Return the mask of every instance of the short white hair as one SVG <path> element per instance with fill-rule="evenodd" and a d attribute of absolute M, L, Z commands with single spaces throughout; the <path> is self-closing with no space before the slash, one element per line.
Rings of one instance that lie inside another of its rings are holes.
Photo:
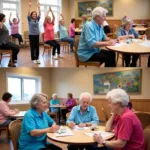
<path fill-rule="evenodd" d="M 124 107 L 128 106 L 129 101 L 129 97 L 125 90 L 118 88 L 119 89 L 114 89 L 107 93 L 106 98 L 107 99 L 113 103 L 115 103 L 120 102 L 122 107 Z"/>
<path fill-rule="evenodd" d="M 56 95 L 57 97 L 57 94 L 55 92 L 52 96 L 53 100 Z"/>
<path fill-rule="evenodd" d="M 96 16 L 100 16 L 100 18 L 103 14 L 107 14 L 108 12 L 108 10 L 102 7 L 96 7 L 92 12 L 92 17 L 94 20 Z"/>
<path fill-rule="evenodd" d="M 37 109 L 36 108 L 38 103 L 39 104 L 42 102 L 43 98 L 46 98 L 47 101 L 48 97 L 46 94 L 40 93 L 36 93 L 38 94 L 34 94 L 30 102 L 30 104 L 31 108 Z"/>
<path fill-rule="evenodd" d="M 91 104 L 92 100 L 92 95 L 90 93 L 86 92 L 82 93 L 81 93 L 79 98 L 79 102 L 81 102 L 84 96 L 85 96 L 89 97 L 90 101 Z"/>

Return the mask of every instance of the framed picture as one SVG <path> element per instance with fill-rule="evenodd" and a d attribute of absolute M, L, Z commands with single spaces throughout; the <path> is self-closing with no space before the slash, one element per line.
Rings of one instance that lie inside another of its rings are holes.
<path fill-rule="evenodd" d="M 127 93 L 138 94 L 142 93 L 141 92 L 141 84 L 142 70 L 140 69 L 135 69 L 137 70 L 132 70 L 116 72 L 100 74 L 97 74 L 93 76 L 94 84 L 94 94 L 96 95 L 105 94 L 111 90 L 116 88 L 120 88 L 124 89 Z"/>
<path fill-rule="evenodd" d="M 92 17 L 92 13 L 93 9 L 97 7 L 98 6 L 100 6 L 105 8 L 109 11 L 108 12 L 107 16 L 113 16 L 113 0 L 98 0 L 96 1 L 92 1 L 82 2 L 78 2 L 78 16 L 80 17 L 84 14 L 85 14 L 89 17 Z"/>

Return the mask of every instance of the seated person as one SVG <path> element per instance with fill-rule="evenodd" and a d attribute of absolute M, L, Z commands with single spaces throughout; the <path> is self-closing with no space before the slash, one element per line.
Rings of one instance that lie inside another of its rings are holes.
<path fill-rule="evenodd" d="M 76 37 L 75 36 L 75 18 L 73 18 L 72 17 L 71 22 L 69 29 L 69 36 L 72 38 Z"/>
<path fill-rule="evenodd" d="M 12 94 L 11 94 L 7 92 L 3 94 L 2 99 L 0 102 L 0 127 L 5 126 L 9 126 L 9 125 L 12 121 L 11 116 L 16 114 L 19 113 L 19 110 L 15 109 L 16 110 L 11 110 L 8 105 L 10 103 L 12 96 Z"/>
<path fill-rule="evenodd" d="M 106 36 L 102 27 L 102 25 L 106 18 L 106 13 L 109 12 L 105 9 L 101 7 L 98 7 L 94 9 L 92 13 L 92 21 L 86 23 L 82 31 L 80 39 L 77 53 L 80 61 L 85 62 L 91 62 L 89 61 L 95 62 L 93 61 L 99 62 L 103 62 L 105 63 L 105 67 L 115 67 L 116 65 L 115 54 L 116 53 L 108 50 L 104 50 L 100 49 L 100 47 L 105 46 L 112 46 L 116 44 L 117 40 L 112 40 Z"/>
<path fill-rule="evenodd" d="M 136 38 L 141 39 L 145 37 L 147 35 L 144 35 L 142 36 L 137 33 L 134 29 L 133 27 L 132 29 L 133 20 L 127 17 L 124 17 L 122 20 L 122 27 L 118 30 L 117 34 L 117 38 L 120 40 L 123 40 L 131 38 L 132 40 L 132 38 Z M 137 54 L 131 55 L 133 54 L 125 54 L 124 57 L 125 57 L 125 61 L 126 67 L 136 67 L 136 64 L 139 57 L 139 55 Z M 131 57 L 132 55 L 132 63 L 130 63 Z"/>
<path fill-rule="evenodd" d="M 12 50 L 12 58 L 13 62 L 13 67 L 17 67 L 14 65 L 14 63 L 17 63 L 17 58 L 19 51 L 19 46 L 18 46 L 15 44 L 11 42 L 9 42 L 9 37 L 10 39 L 9 34 L 9 32 L 7 28 L 4 23 L 6 22 L 6 19 L 4 14 L 0 13 L 0 51 L 1 49 L 6 50 Z M 11 66 L 11 63 L 9 62 L 8 66 Z"/>
<path fill-rule="evenodd" d="M 93 124 L 99 125 L 97 124 L 99 124 L 99 120 L 95 107 L 90 105 L 91 101 L 92 103 L 92 98 L 91 94 L 87 93 L 83 93 L 80 95 L 79 102 L 80 100 L 80 105 L 73 107 L 73 108 L 69 117 L 66 122 L 67 124 L 70 128 L 74 128 L 76 124 L 77 125 L 80 127 L 82 127 L 91 126 Z M 69 145 L 68 148 L 68 150 L 77 150 L 78 148 L 82 149 L 85 148 L 90 150 L 93 146 L 94 145 L 89 145 L 85 147 L 84 146 L 74 145 Z"/>
<path fill-rule="evenodd" d="M 52 100 L 51 98 L 50 103 L 51 106 L 55 105 L 59 105 L 60 103 L 60 101 L 59 101 L 56 93 L 55 92 L 52 96 Z M 58 108 L 50 107 L 50 111 L 53 112 L 57 113 L 58 112 Z"/>
<path fill-rule="evenodd" d="M 104 33 L 106 34 L 110 33 L 110 29 L 109 25 L 106 20 L 104 21 L 102 27 L 103 25 Z"/>
<path fill-rule="evenodd" d="M 72 93 L 68 93 L 67 95 L 68 99 L 65 104 L 65 105 L 67 108 L 66 109 L 62 109 L 62 111 L 63 119 L 66 120 L 66 114 L 69 112 L 71 112 L 72 108 L 77 105 L 77 103 L 75 99 L 73 97 Z"/>
<path fill-rule="evenodd" d="M 27 111 L 23 119 L 22 124 L 21 132 L 19 142 L 19 149 L 22 150 L 50 150 L 61 150 L 61 148 L 47 142 L 47 138 L 46 133 L 54 133 L 58 131 L 59 129 L 59 128 L 46 112 L 45 112 L 48 107 L 47 102 L 47 96 L 44 94 L 34 94 L 30 102 L 30 104 L 31 108 Z"/>
<path fill-rule="evenodd" d="M 112 91 L 108 92 L 108 93 L 106 97 L 109 103 L 109 106 L 113 114 L 112 115 L 106 124 L 105 131 L 108 132 L 113 132 L 114 130 L 115 135 L 115 139 L 108 141 L 103 139 L 101 135 L 97 134 L 94 135 L 94 140 L 98 142 L 100 144 L 102 144 L 106 147 L 102 148 L 99 148 L 99 150 L 106 150 L 107 147 L 112 148 L 114 148 L 114 150 L 145 150 L 144 137 L 143 131 L 141 123 L 137 117 L 134 112 L 133 112 L 128 108 L 129 98 L 129 97 L 125 91 L 121 89 L 113 89 Z"/>
<path fill-rule="evenodd" d="M 80 28 L 83 28 L 88 21 L 87 15 L 82 15 L 82 25 L 81 23 Z"/>
<path fill-rule="evenodd" d="M 62 14 L 60 15 L 62 18 L 59 22 L 59 26 L 60 40 L 62 42 L 66 42 L 70 43 L 70 46 L 71 52 L 74 52 L 73 45 L 74 47 L 74 38 L 69 37 L 68 34 L 67 28 L 66 28 L 64 16 Z"/>

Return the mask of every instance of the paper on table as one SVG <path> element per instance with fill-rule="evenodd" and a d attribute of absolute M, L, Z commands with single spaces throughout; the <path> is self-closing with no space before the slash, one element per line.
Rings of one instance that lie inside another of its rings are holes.
<path fill-rule="evenodd" d="M 115 47 L 119 47 L 127 45 L 128 44 L 121 42 L 123 43 L 117 43 L 113 46 Z"/>
<path fill-rule="evenodd" d="M 102 131 L 97 131 L 95 132 L 83 133 L 88 136 L 93 137 L 93 136 L 96 132 L 96 134 L 102 134 L 100 135 L 104 138 L 107 138 L 114 135 L 113 133 Z"/>
<path fill-rule="evenodd" d="M 74 130 L 86 130 L 90 128 L 88 127 L 79 127 L 77 124 L 74 128 Z"/>
<path fill-rule="evenodd" d="M 73 136 L 73 134 L 71 130 L 70 129 L 66 129 L 66 132 L 64 133 L 55 133 L 55 136 L 58 137 L 69 136 Z"/>
<path fill-rule="evenodd" d="M 144 42 L 141 44 L 140 45 L 148 47 L 150 47 L 150 42 Z"/>

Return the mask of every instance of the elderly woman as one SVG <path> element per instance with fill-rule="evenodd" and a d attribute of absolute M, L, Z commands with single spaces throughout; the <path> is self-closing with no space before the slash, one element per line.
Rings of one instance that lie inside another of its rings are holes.
<path fill-rule="evenodd" d="M 62 109 L 62 111 L 63 119 L 66 120 L 66 115 L 68 112 L 72 112 L 70 111 L 74 108 L 73 107 L 77 105 L 77 103 L 75 99 L 73 98 L 73 94 L 72 93 L 68 93 L 67 96 L 68 99 L 67 100 L 65 104 L 65 105 L 67 108 L 66 109 Z"/>
<path fill-rule="evenodd" d="M 73 45 L 74 47 L 74 39 L 69 37 L 68 34 L 67 28 L 66 28 L 64 16 L 62 14 L 60 15 L 62 19 L 59 21 L 59 26 L 60 40 L 62 42 L 66 42 L 70 43 L 70 46 L 71 52 L 74 52 Z"/>
<path fill-rule="evenodd" d="M 98 142 L 99 144 L 103 144 L 106 147 L 110 147 L 115 149 L 113 150 L 145 150 L 144 139 L 143 131 L 142 126 L 139 120 L 135 114 L 128 108 L 129 98 L 129 97 L 125 91 L 121 89 L 115 89 L 107 93 L 109 94 L 107 94 L 106 98 L 108 99 L 110 109 L 113 114 L 108 121 L 105 128 L 106 132 L 111 132 L 114 130 L 115 135 L 115 139 L 110 141 L 105 141 L 100 135 L 96 134 L 94 136 L 94 140 Z"/>
<path fill-rule="evenodd" d="M 131 37 L 131 39 L 134 38 L 142 39 L 143 38 L 147 36 L 145 35 L 142 36 L 137 33 L 134 29 L 133 27 L 132 29 L 133 20 L 129 18 L 126 16 L 124 18 L 123 16 L 122 23 L 122 27 L 118 30 L 117 34 L 117 38 L 120 40 L 130 39 Z M 139 55 L 125 54 L 124 57 L 125 57 L 125 61 L 126 67 L 136 67 L 136 64 L 139 57 Z M 132 63 L 130 63 L 131 57 L 132 55 Z"/>
<path fill-rule="evenodd" d="M 80 100 L 80 105 L 73 107 L 73 108 L 69 117 L 66 123 L 67 123 L 67 124 L 70 128 L 74 128 L 75 126 L 76 125 L 77 125 L 82 128 L 82 127 L 91 126 L 93 124 L 99 125 L 97 124 L 99 124 L 99 120 L 96 110 L 94 106 L 90 106 L 90 104 L 92 101 L 92 97 L 90 93 L 83 93 L 80 95 L 79 102 Z M 85 148 L 90 150 L 93 146 L 94 145 L 85 146 L 87 147 L 76 145 L 78 146 L 69 145 L 68 148 L 70 150 L 77 150 L 78 148 L 83 149 Z"/>
<path fill-rule="evenodd" d="M 58 97 L 56 93 L 55 92 L 52 96 L 52 100 L 51 98 L 50 103 L 51 106 L 55 105 L 59 105 L 60 104 L 60 100 L 59 102 Z M 58 112 L 58 108 L 51 107 L 50 110 L 52 112 L 56 112 L 57 113 Z"/>
<path fill-rule="evenodd" d="M 108 46 L 112 46 L 116 44 L 117 40 L 112 40 L 106 36 L 102 27 L 102 25 L 106 18 L 107 10 L 101 7 L 98 7 L 94 9 L 92 13 L 92 21 L 88 23 L 86 23 L 82 31 L 79 43 L 79 45 L 77 53 L 80 61 L 85 62 L 91 62 L 89 61 L 95 62 L 93 61 L 100 62 L 104 62 L 105 63 L 105 67 L 115 67 L 116 65 L 115 57 L 115 53 L 111 51 L 102 49 L 99 47 Z"/>
<path fill-rule="evenodd" d="M 9 32 L 7 28 L 4 23 L 5 23 L 6 19 L 4 14 L 2 13 L 0 13 L 0 51 L 1 49 L 5 50 L 9 50 L 8 49 L 12 50 L 12 57 L 13 63 L 15 63 L 17 62 L 17 56 L 19 52 L 19 46 L 18 46 L 15 44 L 11 42 L 9 42 Z M 9 66 L 12 64 L 9 62 L 8 66 Z M 16 67 L 14 64 L 13 65 L 13 67 Z"/>
<path fill-rule="evenodd" d="M 8 105 L 10 103 L 12 96 L 12 94 L 11 94 L 7 92 L 3 94 L 2 99 L 0 102 L 0 127 L 4 126 L 8 126 L 11 122 L 13 120 L 9 117 L 14 115 L 20 112 L 18 111 L 20 110 L 14 109 L 16 110 L 11 110 Z"/>
<path fill-rule="evenodd" d="M 46 133 L 57 132 L 58 128 L 59 130 L 59 125 L 58 127 L 46 112 L 45 112 L 48 107 L 47 102 L 47 96 L 44 94 L 34 94 L 30 102 L 31 109 L 27 111 L 24 117 L 22 124 L 21 133 L 19 141 L 19 149 L 22 150 L 33 150 L 31 149 L 38 150 L 50 150 L 48 149 L 55 150 L 62 150 L 59 148 L 51 144 L 46 141 Z"/>
<path fill-rule="evenodd" d="M 88 21 L 87 15 L 82 15 L 82 23 L 81 28 L 83 28 Z"/>
<path fill-rule="evenodd" d="M 75 36 L 75 18 L 73 18 L 72 17 L 71 22 L 69 29 L 69 34 L 70 38 L 74 38 Z"/>

